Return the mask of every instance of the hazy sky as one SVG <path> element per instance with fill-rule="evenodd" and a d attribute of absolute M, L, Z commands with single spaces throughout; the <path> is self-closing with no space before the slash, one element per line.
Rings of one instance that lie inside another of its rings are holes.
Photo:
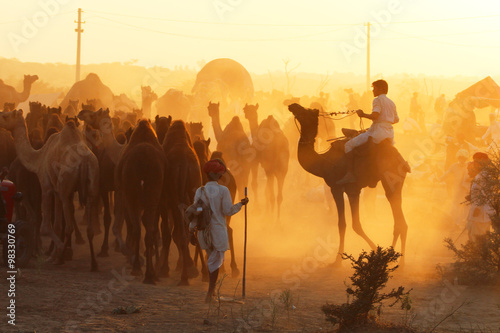
<path fill-rule="evenodd" d="M 432 0 L 352 0 L 271 1 L 257 0 L 109 1 L 99 0 L 35 0 L 5 1 L 0 4 L 0 56 L 25 61 L 74 63 L 76 56 L 76 29 L 77 7 L 83 9 L 82 63 L 125 62 L 137 59 L 139 65 L 172 67 L 176 65 L 195 66 L 199 60 L 209 61 L 221 57 L 233 58 L 255 73 L 284 69 L 283 59 L 290 59 L 290 68 L 299 65 L 298 71 L 322 73 L 331 72 L 353 72 L 364 75 L 366 68 L 366 28 L 362 23 L 371 21 L 371 74 L 391 74 L 404 72 L 414 74 L 487 76 L 499 74 L 500 34 L 500 1 Z"/>

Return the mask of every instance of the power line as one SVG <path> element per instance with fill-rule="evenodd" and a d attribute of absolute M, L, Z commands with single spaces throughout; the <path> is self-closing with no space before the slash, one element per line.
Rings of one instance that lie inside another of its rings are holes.
<path fill-rule="evenodd" d="M 6 21 L 0 22 L 0 24 L 9 24 L 22 22 L 26 19 L 24 18 L 19 19 L 10 21 Z M 70 13 L 73 13 L 73 11 L 67 11 L 59 13 L 52 15 L 49 16 L 52 17 L 63 15 Z"/>
<path fill-rule="evenodd" d="M 202 24 L 213 25 L 245 26 L 262 26 L 285 27 L 321 27 L 344 26 L 352 26 L 363 25 L 365 22 L 351 23 L 342 23 L 320 24 L 287 24 L 265 23 L 242 23 L 220 22 L 206 21 L 184 20 L 170 19 L 155 17 L 140 16 L 98 11 L 86 10 L 87 12 L 101 14 L 131 18 L 150 20 L 154 20 L 178 23 Z M 500 14 L 493 14 L 491 15 L 475 16 L 463 17 L 422 20 L 400 21 L 389 22 L 388 24 L 403 24 L 424 23 L 439 22 L 463 20 L 482 19 L 500 17 Z"/>
<path fill-rule="evenodd" d="M 220 38 L 208 36 L 196 36 L 176 33 L 163 31 L 140 26 L 111 19 L 97 15 L 92 16 L 96 17 L 107 21 L 126 26 L 139 30 L 163 34 L 178 37 L 196 39 L 217 41 L 238 42 L 253 42 L 276 41 L 300 41 L 300 38 L 305 38 L 325 34 L 346 29 L 346 27 L 315 33 L 308 34 L 285 38 L 246 39 L 238 38 Z"/>
<path fill-rule="evenodd" d="M 478 48 L 499 48 L 500 46 L 500 45 L 495 46 L 493 45 L 469 45 L 457 43 L 443 41 L 439 41 L 425 38 L 404 33 L 393 31 L 386 28 L 385 29 L 385 30 L 406 36 L 409 38 L 417 39 L 425 41 L 437 43 L 450 45 L 455 46 L 467 47 Z"/>

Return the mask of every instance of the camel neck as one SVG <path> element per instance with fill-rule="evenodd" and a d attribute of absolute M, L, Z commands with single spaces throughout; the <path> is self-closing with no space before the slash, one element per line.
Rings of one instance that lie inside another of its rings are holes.
<path fill-rule="evenodd" d="M 316 176 L 324 178 L 324 167 L 325 159 L 319 154 L 315 151 L 314 147 L 315 139 L 307 140 L 301 136 L 298 145 L 298 160 L 300 165 L 308 172 Z"/>
<path fill-rule="evenodd" d="M 220 116 L 219 111 L 212 116 L 212 125 L 216 139 L 219 142 L 221 139 L 223 130 L 222 132 L 222 130 L 220 122 Z"/>
<path fill-rule="evenodd" d="M 20 99 L 23 101 L 27 99 L 29 97 L 31 89 L 32 83 L 27 80 L 24 80 L 23 85 L 23 90 L 20 94 Z"/>
<path fill-rule="evenodd" d="M 259 126 L 258 121 L 258 117 L 259 116 L 255 115 L 248 118 L 247 118 L 249 122 L 253 142 L 255 142 L 256 139 L 257 141 L 258 135 L 258 128 Z"/>
<path fill-rule="evenodd" d="M 17 121 L 17 123 L 12 133 L 14 138 L 16 151 L 18 157 L 24 167 L 30 171 L 36 173 L 38 172 L 38 166 L 40 159 L 40 150 L 35 150 L 31 145 L 28 138 L 26 124 L 24 120 L 20 117 Z"/>
<path fill-rule="evenodd" d="M 113 133 L 111 121 L 110 118 L 108 122 L 102 122 L 100 128 L 102 138 L 102 142 L 103 148 L 106 153 L 114 164 L 116 166 L 117 166 L 125 146 L 116 141 L 116 139 Z"/>

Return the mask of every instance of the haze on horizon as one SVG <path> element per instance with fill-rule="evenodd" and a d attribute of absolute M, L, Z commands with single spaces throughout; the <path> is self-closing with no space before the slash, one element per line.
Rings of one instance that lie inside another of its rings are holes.
<path fill-rule="evenodd" d="M 201 62 L 223 57 L 232 58 L 243 64 L 250 72 L 259 73 L 284 69 L 284 59 L 290 59 L 289 68 L 298 66 L 297 71 L 318 73 L 351 72 L 364 75 L 366 71 L 366 22 L 371 22 L 371 75 L 400 73 L 453 76 L 457 75 L 474 76 L 499 75 L 497 55 L 500 50 L 500 3 L 484 0 L 473 3 L 466 1 L 404 1 L 400 0 L 372 1 L 364 0 L 353 2 L 318 0 L 306 2 L 225 0 L 189 1 L 170 3 L 151 0 L 129 3 L 115 1 L 28 0 L 20 2 L 4 2 L 0 7 L 0 27 L 2 34 L 0 41 L 0 57 L 16 58 L 22 61 L 76 63 L 76 23 L 78 7 L 83 9 L 82 64 L 136 61 L 138 65 L 172 67 L 178 65 L 194 67 Z"/>

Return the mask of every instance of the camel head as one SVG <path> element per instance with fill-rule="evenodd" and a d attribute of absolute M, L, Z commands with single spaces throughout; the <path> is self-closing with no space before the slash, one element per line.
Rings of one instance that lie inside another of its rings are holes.
<path fill-rule="evenodd" d="M 4 104 L 3 111 L 6 112 L 13 111 L 15 108 L 15 103 L 13 103 L 5 102 Z"/>
<path fill-rule="evenodd" d="M 203 137 L 203 126 L 202 122 L 188 122 L 186 124 L 188 131 L 193 139 L 195 137 L 197 136 L 201 138 Z"/>
<path fill-rule="evenodd" d="M 210 117 L 213 117 L 219 115 L 219 112 L 220 102 L 216 103 L 212 103 L 210 100 L 208 107 L 207 106 L 208 112 Z"/>
<path fill-rule="evenodd" d="M 149 86 L 141 86 L 142 98 L 143 101 L 148 101 L 152 102 L 158 99 L 158 97 L 156 93 L 151 90 L 153 89 Z"/>
<path fill-rule="evenodd" d="M 243 109 L 245 116 L 246 119 L 256 119 L 258 114 L 257 113 L 258 107 L 259 109 L 259 105 L 258 103 L 254 105 L 250 104 L 245 104 L 244 108 Z"/>
<path fill-rule="evenodd" d="M 24 84 L 27 85 L 31 86 L 37 79 L 38 81 L 38 76 L 36 75 L 24 75 Z"/>
<path fill-rule="evenodd" d="M 42 114 L 46 112 L 46 106 L 42 105 L 40 102 L 29 102 L 30 113 L 40 115 L 38 114 Z"/>
<path fill-rule="evenodd" d="M 0 128 L 3 128 L 10 131 L 14 130 L 18 121 L 24 121 L 23 115 L 23 111 L 21 110 L 12 110 L 14 111 L 0 113 Z"/>
<path fill-rule="evenodd" d="M 318 124 L 319 110 L 315 109 L 307 109 L 296 103 L 294 103 L 288 106 L 289 110 L 293 114 L 295 118 L 300 124 L 301 129 L 301 133 L 307 132 L 312 136 L 314 133 L 314 138 L 317 134 L 318 128 Z"/>
<path fill-rule="evenodd" d="M 72 117 L 66 116 L 65 119 L 65 123 L 67 123 L 71 121 L 75 123 L 76 127 L 79 127 L 80 123 L 80 122 L 77 116 Z"/>

